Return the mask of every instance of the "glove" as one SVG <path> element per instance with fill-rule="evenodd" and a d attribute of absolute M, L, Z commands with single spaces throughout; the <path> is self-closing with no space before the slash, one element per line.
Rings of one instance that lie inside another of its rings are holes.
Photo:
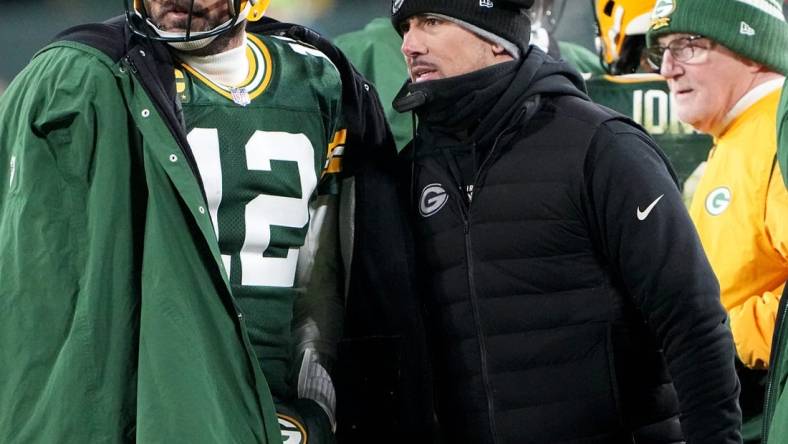
<path fill-rule="evenodd" d="M 332 379 L 324 367 L 320 364 L 317 353 L 314 349 L 308 348 L 304 350 L 301 366 L 298 377 L 298 397 L 302 399 L 308 399 L 312 400 L 320 406 L 325 412 L 331 424 L 333 431 L 336 427 L 335 413 L 336 407 L 335 390 Z"/>
<path fill-rule="evenodd" d="M 280 402 L 276 404 L 278 421 L 281 429 L 283 444 L 332 444 L 336 442 L 331 424 L 325 411 L 314 401 L 307 399 L 298 399 L 288 402 Z"/>

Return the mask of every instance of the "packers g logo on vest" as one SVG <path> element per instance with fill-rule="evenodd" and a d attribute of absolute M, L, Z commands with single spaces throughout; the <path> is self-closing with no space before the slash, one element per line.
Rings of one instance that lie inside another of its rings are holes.
<path fill-rule="evenodd" d="M 676 7 L 674 0 L 657 0 L 651 17 L 650 29 L 653 31 L 669 25 L 671 20 L 669 16 L 673 13 Z"/>
<path fill-rule="evenodd" d="M 705 203 L 705 207 L 708 213 L 713 216 L 717 216 L 723 213 L 730 205 L 732 198 L 732 193 L 730 189 L 726 187 L 718 187 L 711 191 L 707 196 Z"/>
<path fill-rule="evenodd" d="M 420 214 L 424 217 L 429 217 L 441 210 L 448 200 L 450 198 L 441 184 L 430 184 L 424 188 L 421 194 L 419 205 Z"/>

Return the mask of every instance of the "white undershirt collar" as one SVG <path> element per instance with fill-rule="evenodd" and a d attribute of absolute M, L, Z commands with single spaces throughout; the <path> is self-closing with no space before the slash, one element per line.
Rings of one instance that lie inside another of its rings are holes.
<path fill-rule="evenodd" d="M 179 53 L 179 57 L 182 61 L 213 82 L 225 86 L 239 86 L 248 77 L 249 69 L 249 61 L 246 55 L 247 51 L 246 38 L 243 39 L 244 43 L 240 46 L 218 54 L 203 56 L 193 56 L 186 53 Z"/>

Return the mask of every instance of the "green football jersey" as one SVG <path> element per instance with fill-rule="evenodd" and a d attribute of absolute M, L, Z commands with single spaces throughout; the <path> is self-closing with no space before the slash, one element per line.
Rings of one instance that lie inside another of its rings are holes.
<path fill-rule="evenodd" d="M 678 120 L 675 102 L 670 93 L 666 81 L 660 76 L 653 74 L 632 74 L 619 76 L 604 75 L 587 79 L 587 86 L 590 97 L 596 102 L 615 110 L 631 118 L 645 128 L 669 158 L 678 176 L 682 186 L 699 164 L 706 160 L 713 143 L 711 137 L 697 132 L 689 125 Z"/>
<path fill-rule="evenodd" d="M 241 86 L 232 88 L 214 83 L 191 66 L 181 63 L 175 73 L 177 91 L 182 103 L 189 144 L 196 160 L 225 268 L 235 297 L 246 320 L 251 340 L 275 398 L 281 400 L 293 398 L 293 338 L 291 333 L 295 300 L 298 293 L 296 276 L 308 231 L 316 229 L 310 222 L 310 207 L 320 195 L 336 195 L 345 133 L 340 126 L 341 81 L 335 66 L 320 52 L 288 39 L 250 34 L 247 38 L 247 56 L 250 68 L 248 77 Z"/>

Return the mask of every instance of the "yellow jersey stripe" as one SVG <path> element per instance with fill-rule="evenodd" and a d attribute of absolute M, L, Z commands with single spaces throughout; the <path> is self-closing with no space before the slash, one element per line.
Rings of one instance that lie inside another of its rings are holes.
<path fill-rule="evenodd" d="M 249 61 L 249 73 L 243 83 L 237 88 L 246 90 L 249 98 L 253 100 L 264 92 L 270 84 L 272 77 L 273 66 L 272 59 L 270 52 L 262 40 L 253 35 L 247 35 L 247 57 Z M 181 66 L 194 77 L 216 92 L 223 96 L 229 100 L 233 100 L 231 91 L 235 88 L 218 84 L 212 81 L 204 75 L 192 67 L 185 63 Z"/>

